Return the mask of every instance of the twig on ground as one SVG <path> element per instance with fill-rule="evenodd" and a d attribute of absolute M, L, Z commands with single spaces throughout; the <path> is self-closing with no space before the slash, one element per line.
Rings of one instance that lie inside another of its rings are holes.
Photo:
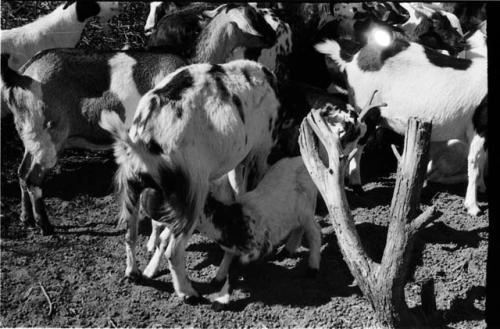
<path fill-rule="evenodd" d="M 33 290 L 34 287 L 32 285 L 28 290 L 23 296 L 23 299 L 26 300 L 30 295 Z"/>
<path fill-rule="evenodd" d="M 53 309 L 53 305 L 50 299 L 50 298 L 42 284 L 39 281 L 39 285 L 41 289 L 49 304 L 49 310 L 47 314 L 49 317 L 52 313 Z"/>

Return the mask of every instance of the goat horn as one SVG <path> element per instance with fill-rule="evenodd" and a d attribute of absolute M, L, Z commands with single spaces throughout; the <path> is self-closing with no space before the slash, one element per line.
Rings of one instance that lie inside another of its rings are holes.
<path fill-rule="evenodd" d="M 383 102 L 384 103 L 379 103 L 374 105 L 370 105 L 370 106 L 364 108 L 358 118 L 358 119 L 360 122 L 363 121 L 364 118 L 367 113 L 373 108 L 379 107 L 383 107 L 387 106 L 387 103 Z"/>

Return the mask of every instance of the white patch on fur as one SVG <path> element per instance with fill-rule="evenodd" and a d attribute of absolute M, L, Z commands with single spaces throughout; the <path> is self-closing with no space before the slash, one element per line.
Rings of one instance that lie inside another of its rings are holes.
<path fill-rule="evenodd" d="M 341 60 L 340 53 L 341 49 L 338 43 L 332 40 L 326 40 L 323 42 L 319 43 L 314 46 L 317 51 L 321 53 L 329 56 L 339 67 L 341 71 L 344 71 L 347 64 L 342 58 Z"/>
<path fill-rule="evenodd" d="M 154 2 L 150 2 L 150 10 L 144 27 L 144 31 L 145 31 L 147 35 L 151 34 L 151 30 L 155 27 L 157 23 L 156 20 L 156 13 L 159 9 L 163 2 L 164 1 L 152 1 Z"/>
<path fill-rule="evenodd" d="M 109 91 L 114 93 L 119 98 L 125 109 L 125 123 L 126 127 L 132 126 L 131 125 L 138 103 L 141 98 L 134 80 L 133 73 L 133 68 L 137 63 L 135 59 L 123 53 L 118 53 L 109 60 L 108 63 L 110 67 L 111 78 Z"/>

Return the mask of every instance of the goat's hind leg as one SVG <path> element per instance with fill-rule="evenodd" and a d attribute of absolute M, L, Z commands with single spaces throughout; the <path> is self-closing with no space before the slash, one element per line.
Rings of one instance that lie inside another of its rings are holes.
<path fill-rule="evenodd" d="M 167 250 L 169 268 L 171 273 L 173 285 L 177 295 L 184 301 L 188 303 L 197 303 L 199 298 L 198 292 L 193 288 L 186 272 L 186 265 L 185 263 L 187 243 L 193 232 L 196 225 L 193 224 L 188 232 L 182 233 L 178 237 L 172 235 L 170 239 L 170 243 Z"/>
<path fill-rule="evenodd" d="M 143 273 L 143 276 L 147 278 L 153 278 L 157 273 L 159 268 L 162 255 L 164 254 L 168 246 L 171 234 L 171 230 L 167 227 L 165 227 L 159 236 L 160 240 L 160 244 L 156 249 L 154 254 Z M 156 236 L 159 229 L 160 230 L 163 226 L 160 224 L 153 222 L 153 229 L 155 232 Z M 153 232 L 152 235 L 153 237 Z"/>

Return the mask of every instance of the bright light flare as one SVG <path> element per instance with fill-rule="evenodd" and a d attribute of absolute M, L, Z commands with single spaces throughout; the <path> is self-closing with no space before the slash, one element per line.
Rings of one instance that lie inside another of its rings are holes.
<path fill-rule="evenodd" d="M 371 32 L 371 37 L 374 42 L 383 47 L 388 47 L 392 42 L 391 34 L 386 30 L 384 29 L 378 28 L 374 28 Z"/>

